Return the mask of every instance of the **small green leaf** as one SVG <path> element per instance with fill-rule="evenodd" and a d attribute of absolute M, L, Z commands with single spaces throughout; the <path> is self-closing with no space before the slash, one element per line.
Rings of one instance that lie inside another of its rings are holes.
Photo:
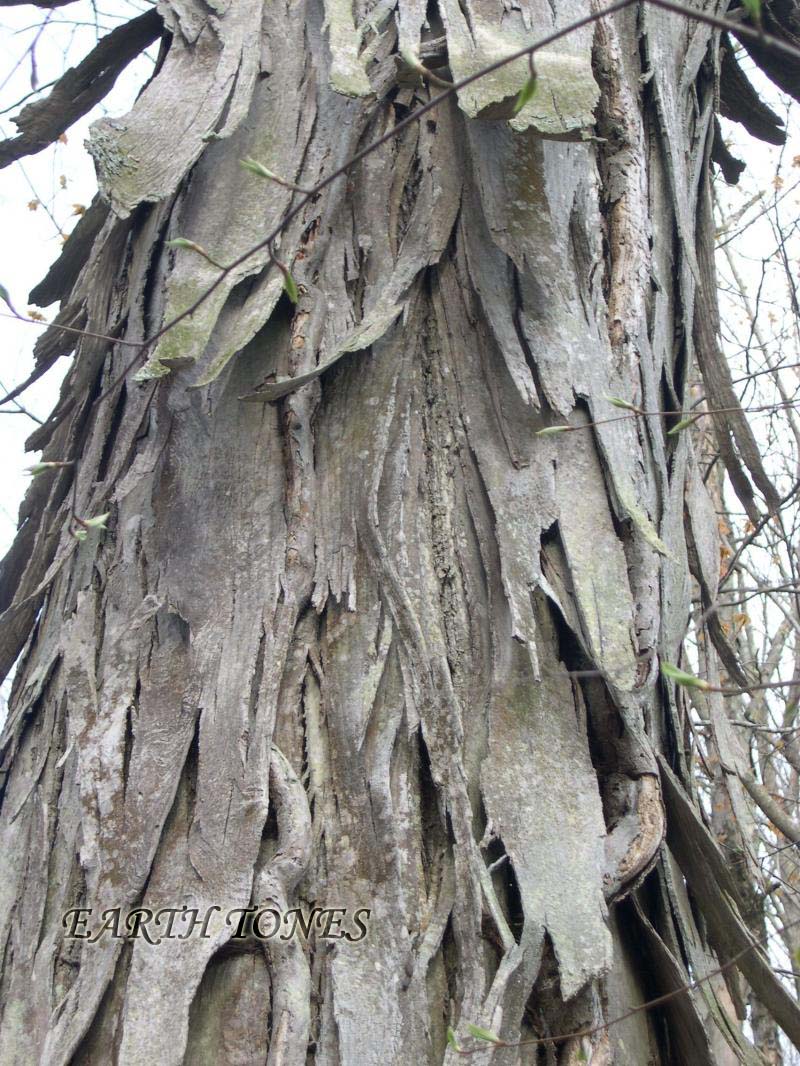
<path fill-rule="evenodd" d="M 569 426 L 553 426 L 551 427 L 547 427 L 536 432 L 535 436 L 549 436 L 565 432 L 573 431 L 573 427 Z"/>
<path fill-rule="evenodd" d="M 520 91 L 515 102 L 513 110 L 513 115 L 517 115 L 533 97 L 536 91 L 537 85 L 537 78 L 534 76 L 530 76 Z"/>
<path fill-rule="evenodd" d="M 669 436 L 675 436 L 696 422 L 701 415 L 696 414 L 683 419 L 670 429 L 667 434 Z"/>
<path fill-rule="evenodd" d="M 260 177 L 269 180 L 277 180 L 275 174 L 258 161 L 251 158 L 245 158 L 239 161 L 243 168 Z"/>
<path fill-rule="evenodd" d="M 631 403 L 620 398 L 607 396 L 606 399 L 614 406 L 618 408 L 631 411 L 637 413 L 641 413 L 641 408 Z"/>
<path fill-rule="evenodd" d="M 284 272 L 284 290 L 292 303 L 297 304 L 299 297 L 299 293 L 297 285 L 292 275 L 287 268 Z"/>
<path fill-rule="evenodd" d="M 761 20 L 761 0 L 742 0 L 742 4 L 749 15 L 755 23 L 760 24 Z"/>
<path fill-rule="evenodd" d="M 682 671 L 673 665 L 668 663 L 661 663 L 661 674 L 683 687 L 696 688 L 702 690 L 707 690 L 711 687 L 708 681 Z"/>
<path fill-rule="evenodd" d="M 467 1023 L 467 1028 L 470 1034 L 477 1039 L 497 1044 L 501 1043 L 500 1038 L 495 1034 L 481 1027 L 475 1025 L 471 1023 Z"/>
<path fill-rule="evenodd" d="M 72 535 L 77 541 L 82 542 L 86 540 L 88 535 L 86 529 L 76 528 L 71 531 Z"/>
<path fill-rule="evenodd" d="M 461 1049 L 457 1042 L 455 1033 L 451 1027 L 447 1027 L 447 1044 L 457 1052 L 461 1052 Z"/>

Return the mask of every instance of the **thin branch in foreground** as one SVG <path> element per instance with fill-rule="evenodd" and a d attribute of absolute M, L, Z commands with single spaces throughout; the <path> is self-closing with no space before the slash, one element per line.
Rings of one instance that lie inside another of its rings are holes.
<path fill-rule="evenodd" d="M 11 318 L 24 323 L 41 327 L 45 327 L 83 337 L 105 341 L 114 344 L 137 348 L 141 348 L 141 342 L 131 341 L 110 335 L 94 332 L 80 328 L 68 326 L 54 322 L 50 323 L 31 318 L 19 313 L 10 314 L 6 312 L 0 312 L 0 317 Z M 7 402 L 7 398 L 0 398 L 0 404 Z"/>

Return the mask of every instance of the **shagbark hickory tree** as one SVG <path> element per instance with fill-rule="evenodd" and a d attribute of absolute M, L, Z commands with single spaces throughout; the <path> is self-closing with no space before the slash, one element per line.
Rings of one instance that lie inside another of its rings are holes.
<path fill-rule="evenodd" d="M 34 479 L 1 577 L 0 666 L 17 664 L 2 750 L 1 1063 L 373 1064 L 460 1062 L 447 1028 L 474 1063 L 758 1063 L 741 1025 L 741 976 L 799 1046 L 800 1012 L 749 937 L 731 876 L 696 806 L 684 757 L 685 708 L 657 664 L 678 661 L 693 577 L 711 598 L 718 574 L 715 518 L 686 432 L 669 437 L 697 361 L 720 408 L 731 380 L 717 347 L 709 201 L 711 154 L 730 167 L 715 119 L 720 79 L 720 30 L 644 5 L 598 20 L 536 54 L 537 92 L 517 115 L 512 106 L 529 73 L 524 58 L 472 84 L 393 136 L 401 119 L 441 90 L 417 66 L 454 81 L 591 11 L 577 0 L 362 3 L 165 0 L 157 69 L 127 117 L 95 123 L 90 141 L 100 192 L 32 299 L 62 302 L 57 322 L 38 341 L 37 372 L 74 353 L 56 410 L 29 443 L 60 466 Z M 775 503 L 745 421 L 728 414 L 716 427 L 737 490 L 758 515 Z M 344 909 L 342 926 L 315 919 L 307 936 L 237 936 L 233 910 Z M 361 148 L 388 133 L 383 145 L 303 205 L 274 244 L 298 288 L 294 303 L 266 247 L 219 275 L 274 227 L 303 196 Z M 121 935 L 104 911 L 180 912 L 170 936 Z M 609 395 L 671 415 L 610 421 Z M 71 939 L 63 915 L 81 907 L 97 936 Z M 213 293 L 137 357 L 138 348 L 216 284 Z M 338 936 L 358 909 L 369 910 L 365 936 Z M 262 180 L 240 161 L 254 158 L 288 184 Z M 508 1047 L 472 1038 L 468 1023 L 494 1032 Z M 786 7 L 767 27 L 790 38 Z M 635 1009 L 663 993 L 677 993 L 652 1010 Z M 107 530 L 84 525 L 107 513 Z M 536 435 L 557 424 L 577 431 Z"/>

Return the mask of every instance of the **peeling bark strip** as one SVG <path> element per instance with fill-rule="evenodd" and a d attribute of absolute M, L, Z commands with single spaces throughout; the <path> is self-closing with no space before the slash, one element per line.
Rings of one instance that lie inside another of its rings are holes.
<path fill-rule="evenodd" d="M 557 416 L 579 426 L 607 414 L 605 396 L 639 396 L 654 409 L 667 382 L 679 408 L 687 367 L 674 337 L 690 335 L 695 282 L 706 261 L 693 250 L 714 91 L 700 70 L 712 33 L 651 12 L 641 32 L 632 9 L 542 58 L 540 92 L 512 124 L 490 118 L 527 76 L 514 68 L 391 138 L 292 220 L 278 250 L 300 287 L 296 306 L 281 298 L 281 284 L 254 255 L 151 352 L 147 378 L 111 389 L 129 350 L 82 337 L 55 413 L 34 437 L 46 460 L 80 461 L 30 488 L 17 541 L 0 570 L 0 656 L 6 672 L 20 655 L 2 747 L 2 842 L 10 867 L 0 882 L 0 1061 L 24 1064 L 318 1064 L 455 1063 L 446 1032 L 477 1023 L 511 1042 L 603 1024 L 646 1000 L 714 967 L 664 837 L 693 809 L 655 753 L 681 751 L 683 729 L 670 695 L 655 684 L 655 651 L 674 662 L 689 608 L 688 548 L 698 569 L 714 554 L 685 433 L 668 456 L 664 425 L 632 419 L 553 439 L 534 435 Z M 194 302 L 210 281 L 208 264 L 165 243 L 181 235 L 231 263 L 288 210 L 293 190 L 261 183 L 238 164 L 250 156 L 302 188 L 314 185 L 429 96 L 426 86 L 398 77 L 397 50 L 440 54 L 444 76 L 482 66 L 536 32 L 568 24 L 576 5 L 525 0 L 507 13 L 481 2 L 388 5 L 175 1 L 158 5 L 172 37 L 167 57 L 128 117 L 96 123 L 91 140 L 103 199 L 47 278 L 47 293 L 62 297 L 61 320 L 137 342 Z M 638 1011 L 594 1040 L 595 1061 L 712 1064 L 725 1044 L 745 1063 L 753 1053 L 712 984 L 651 1015 Z M 61 916 L 71 908 L 211 908 L 207 935 L 167 943 L 66 940 Z M 238 940 L 220 914 L 247 907 L 371 909 L 370 934 L 357 943 Z M 733 896 L 701 892 L 717 951 L 736 946 L 719 932 L 737 917 Z M 112 513 L 108 534 L 76 544 L 66 530 L 73 489 L 80 514 Z M 72 340 L 52 331 L 36 351 L 41 368 L 71 349 Z M 520 1063 L 514 1048 L 475 1053 L 473 1062 Z M 577 1062 L 584 1049 L 572 1039 L 557 1049 L 559 1063 Z M 798 1010 L 780 1000 L 781 1022 L 794 1040 Z M 774 989 L 755 962 L 749 967 L 765 1003 Z M 687 879 L 696 876 L 695 854 L 674 847 Z M 642 93 L 642 53 L 654 69 L 653 89 Z M 685 485 L 692 485 L 691 521 L 684 521 Z"/>

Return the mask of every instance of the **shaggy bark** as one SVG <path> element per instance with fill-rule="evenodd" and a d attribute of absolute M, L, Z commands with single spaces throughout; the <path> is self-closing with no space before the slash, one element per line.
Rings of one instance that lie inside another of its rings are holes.
<path fill-rule="evenodd" d="M 0 666 L 18 663 L 3 744 L 2 852 L 12 859 L 0 884 L 0 1061 L 49 1064 L 456 1063 L 445 1030 L 481 1024 L 510 1042 L 600 1025 L 710 972 L 747 942 L 732 883 L 703 883 L 725 867 L 687 792 L 683 712 L 671 687 L 658 682 L 657 656 L 675 662 L 689 612 L 689 562 L 711 597 L 719 574 L 715 521 L 685 433 L 667 439 L 668 419 L 631 419 L 584 428 L 610 414 L 607 395 L 679 412 L 692 355 L 694 290 L 714 285 L 696 251 L 713 125 L 715 34 L 647 8 L 583 30 L 537 58 L 539 92 L 512 123 L 491 118 L 528 78 L 524 60 L 471 88 L 375 152 L 301 212 L 279 242 L 301 291 L 293 307 L 265 253 L 251 257 L 194 314 L 166 334 L 139 373 L 115 385 L 132 349 L 50 331 L 37 350 L 40 369 L 75 349 L 58 407 L 31 443 L 76 466 L 35 481 L 22 508 L 19 538 L 3 565 Z M 160 5 L 173 40 L 157 74 L 126 119 L 96 123 L 91 139 L 102 199 L 41 289 L 63 297 L 60 321 L 137 342 L 194 302 L 216 276 L 210 264 L 165 244 L 178 235 L 231 262 L 281 218 L 296 194 L 246 173 L 238 161 L 252 156 L 289 181 L 311 187 L 430 94 L 399 65 L 397 53 L 443 37 L 455 78 L 586 10 L 574 0 L 526 0 L 502 13 L 476 0 L 381 5 L 169 2 Z M 208 933 L 150 946 L 144 938 L 66 941 L 61 917 L 68 908 L 249 906 L 370 908 L 369 934 L 361 941 L 237 941 L 219 913 Z M 591 1037 L 592 1063 L 755 1061 L 719 977 Z M 738 961 L 799 1045 L 800 1014 L 757 952 Z M 473 1063 L 578 1062 L 589 1049 L 567 1038 L 544 1049 L 479 1049 Z M 111 512 L 108 533 L 77 543 L 68 531 L 73 500 L 78 516 Z M 576 432 L 536 438 L 550 424 L 571 424 Z"/>

